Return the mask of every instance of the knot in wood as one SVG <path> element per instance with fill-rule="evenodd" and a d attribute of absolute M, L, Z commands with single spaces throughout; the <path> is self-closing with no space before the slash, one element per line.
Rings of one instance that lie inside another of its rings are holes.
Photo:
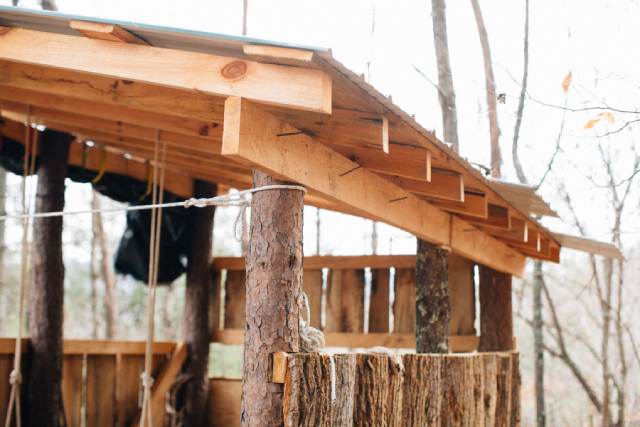
<path fill-rule="evenodd" d="M 241 78 L 246 74 L 247 70 L 247 66 L 246 62 L 242 61 L 233 61 L 224 66 L 221 73 L 224 78 L 228 80 L 237 80 Z"/>

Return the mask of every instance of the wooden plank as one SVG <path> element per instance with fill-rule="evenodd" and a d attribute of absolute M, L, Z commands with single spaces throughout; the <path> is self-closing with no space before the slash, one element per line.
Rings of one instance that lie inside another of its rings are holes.
<path fill-rule="evenodd" d="M 519 184 L 493 180 L 489 184 L 498 194 L 521 211 L 534 216 L 538 215 L 558 217 L 558 215 L 541 197 L 537 195 L 534 188 L 529 186 Z"/>
<path fill-rule="evenodd" d="M 331 79 L 321 70 L 260 63 L 208 54 L 120 43 L 98 43 L 86 38 L 17 28 L 0 38 L 0 58 L 6 60 L 77 71 L 94 74 L 220 96 L 242 96 L 261 102 L 292 108 L 331 114 Z"/>
<path fill-rule="evenodd" d="M 371 271 L 371 290 L 369 302 L 369 317 L 368 332 L 379 333 L 390 332 L 390 296 L 389 269 L 376 269 Z"/>
<path fill-rule="evenodd" d="M 449 335 L 475 335 L 476 331 L 474 326 L 475 318 L 475 290 L 473 278 L 473 263 L 469 260 L 454 254 L 450 254 L 448 260 L 448 283 L 450 307 Z"/>
<path fill-rule="evenodd" d="M 86 391 L 86 409 L 87 425 L 96 426 L 105 426 L 114 425 L 116 418 L 116 402 L 115 398 L 116 388 L 116 359 L 115 355 L 91 355 L 87 357 Z"/>
<path fill-rule="evenodd" d="M 388 356 L 375 354 L 356 354 L 356 379 L 353 420 L 355 425 L 362 426 L 373 426 L 386 425 L 388 409 L 387 405 L 388 397 Z"/>
<path fill-rule="evenodd" d="M 429 182 L 416 180 L 409 178 L 388 176 L 387 179 L 401 187 L 413 193 L 438 199 L 456 202 L 464 202 L 465 195 L 463 178 L 461 174 L 440 169 L 431 168 L 431 179 Z"/>
<path fill-rule="evenodd" d="M 440 426 L 440 411 L 442 391 L 441 377 L 443 356 L 439 355 L 407 354 L 402 356 L 404 371 L 402 418 L 406 426 Z"/>
<path fill-rule="evenodd" d="M 457 202 L 448 200 L 444 200 L 432 197 L 426 197 L 431 203 L 445 211 L 453 213 L 458 213 L 463 214 L 468 217 L 479 218 L 483 219 L 488 217 L 488 200 L 485 194 L 473 191 L 465 190 L 464 195 L 464 200 L 461 202 Z"/>
<path fill-rule="evenodd" d="M 224 309 L 222 303 L 222 290 L 225 284 L 222 282 L 223 276 L 220 271 L 216 271 L 212 269 L 211 271 L 212 277 L 212 284 L 211 291 L 209 295 L 209 325 L 210 331 L 216 331 L 222 328 L 224 320 L 222 316 Z"/>
<path fill-rule="evenodd" d="M 220 111 L 216 121 L 210 120 L 202 120 L 149 111 L 142 111 L 138 109 L 126 107 L 121 105 L 115 106 L 102 100 L 96 101 L 67 96 L 3 85 L 0 88 L 0 99 L 20 103 L 27 103 L 33 107 L 47 108 L 62 112 L 80 114 L 85 116 L 125 123 L 181 134 L 200 137 L 216 141 L 221 141 L 222 131 L 222 106 L 218 107 Z M 0 83 L 4 80 L 0 79 Z"/>
<path fill-rule="evenodd" d="M 240 410 L 242 380 L 215 379 L 211 379 L 209 383 L 210 384 L 209 393 L 209 420 L 211 427 L 240 427 L 240 421 L 241 417 Z"/>
<path fill-rule="evenodd" d="M 11 387 L 8 380 L 11 372 L 13 368 L 13 354 L 6 354 L 2 353 L 4 354 L 0 354 L 0 420 L 5 420 L 8 406 Z"/>
<path fill-rule="evenodd" d="M 138 414 L 138 406 L 142 393 L 140 376 L 144 370 L 144 355 L 122 355 L 118 360 L 117 396 L 118 408 L 118 425 L 125 427 L 132 424 Z"/>
<path fill-rule="evenodd" d="M 353 426 L 353 420 L 356 380 L 356 354 L 338 354 L 333 356 L 335 365 L 335 390 L 336 398 L 332 405 L 332 409 L 331 426 Z"/>
<path fill-rule="evenodd" d="M 303 272 L 303 289 L 307 296 L 309 304 L 310 314 L 310 325 L 316 328 L 320 329 L 321 325 L 322 301 L 323 287 L 323 274 L 322 270 L 313 270 L 305 269 Z"/>
<path fill-rule="evenodd" d="M 62 395 L 65 418 L 68 426 L 80 426 L 84 425 L 82 418 L 82 406 L 83 392 L 85 384 L 83 377 L 83 370 L 84 356 L 72 355 L 66 355 L 63 360 L 62 383 Z"/>
<path fill-rule="evenodd" d="M 364 255 L 350 256 L 304 256 L 304 270 L 319 270 L 324 268 L 335 269 L 363 269 L 367 267 L 374 269 L 387 269 L 392 267 L 399 268 L 415 268 L 415 264 L 416 260 L 415 255 Z M 244 257 L 215 257 L 212 262 L 214 270 L 220 271 L 224 269 L 231 270 L 244 270 L 245 266 Z"/>
<path fill-rule="evenodd" d="M 218 124 L 223 122 L 223 99 L 205 94 L 194 93 L 168 87 L 152 86 L 128 80 L 124 80 L 59 69 L 45 69 L 34 65 L 14 63 L 0 60 L 0 83 L 5 86 L 66 98 L 70 105 L 76 100 L 105 105 L 115 108 L 124 107 L 128 109 L 140 110 L 142 114 L 149 112 L 175 117 L 166 123 L 179 126 L 184 119 L 191 119 Z M 203 128 L 203 133 L 207 132 L 210 127 Z"/>
<path fill-rule="evenodd" d="M 366 348 L 379 347 L 412 349 L 410 348 L 415 348 L 415 336 L 411 333 L 354 333 L 332 332 L 325 332 L 326 347 Z M 448 337 L 450 351 L 458 353 L 475 352 L 478 348 L 480 337 L 475 335 L 452 335 Z M 235 345 L 242 345 L 244 341 L 244 331 L 236 329 L 225 329 L 212 332 L 212 342 Z"/>
<path fill-rule="evenodd" d="M 393 306 L 394 318 L 394 333 L 408 333 L 413 334 L 415 331 L 415 316 L 416 296 L 415 285 L 416 281 L 415 276 L 415 267 L 408 269 L 396 269 L 394 281 L 395 297 Z"/>
<path fill-rule="evenodd" d="M 225 123 L 223 138 L 222 154 L 247 163 L 283 178 L 300 183 L 332 199 L 345 204 L 357 211 L 403 229 L 432 243 L 450 246 L 452 250 L 475 261 L 515 275 L 522 275 L 525 259 L 522 255 L 485 233 L 463 221 L 455 218 L 382 178 L 366 170 L 327 147 L 316 143 L 311 137 L 262 110 L 255 104 L 237 97 L 229 97 L 225 104 Z"/>
<path fill-rule="evenodd" d="M 331 426 L 332 410 L 332 368 L 329 355 L 316 353 L 297 353 L 288 357 L 286 374 L 284 383 L 283 404 L 284 425 L 293 427 L 302 426 Z"/>
<path fill-rule="evenodd" d="M 147 45 L 148 43 L 119 26 L 114 24 L 111 24 L 95 22 L 71 20 L 69 24 L 70 28 L 76 30 L 85 36 L 94 39 L 109 41 Z"/>
<path fill-rule="evenodd" d="M 622 259 L 625 257 L 615 245 L 587 238 L 559 233 L 553 233 L 553 237 L 557 239 L 562 246 L 568 248 L 603 256 L 614 259 Z"/>
<path fill-rule="evenodd" d="M 244 270 L 228 270 L 225 285 L 224 325 L 224 329 L 239 329 L 244 330 L 246 321 L 245 318 L 245 305 L 246 297 L 245 280 L 246 276 Z"/>
<path fill-rule="evenodd" d="M 291 48 L 276 46 L 253 44 L 246 44 L 242 46 L 244 54 L 254 61 L 294 66 L 310 67 L 314 66 L 313 62 L 314 52 L 309 50 Z"/>
<path fill-rule="evenodd" d="M 410 151 L 406 149 L 407 153 L 401 151 L 392 145 L 391 153 L 390 157 L 376 148 L 365 147 L 354 145 L 343 146 L 332 144 L 332 148 L 337 152 L 345 156 L 361 166 L 378 173 L 388 175 L 392 175 L 424 181 L 431 181 L 431 153 L 425 149 L 413 149 Z"/>
<path fill-rule="evenodd" d="M 493 235 L 499 238 L 508 242 L 522 243 L 526 243 L 528 240 L 528 231 L 529 227 L 526 221 L 512 216 L 510 219 L 511 226 L 509 230 L 499 229 L 487 227 L 486 229 Z"/>
<path fill-rule="evenodd" d="M 271 354 L 272 371 L 271 382 L 275 383 L 284 384 L 286 379 L 288 364 L 289 354 L 283 351 L 279 351 Z M 295 358 L 295 354 L 292 354 L 290 357 Z"/>
<path fill-rule="evenodd" d="M 515 427 L 520 427 L 521 423 L 521 404 L 520 393 L 522 378 L 521 380 L 520 367 L 520 355 L 516 352 L 510 352 L 511 360 L 511 415 L 510 426 Z"/>
<path fill-rule="evenodd" d="M 478 218 L 461 214 L 461 217 L 475 224 L 481 224 L 485 228 L 496 228 L 502 230 L 510 230 L 511 226 L 511 216 L 508 208 L 490 203 L 488 205 L 488 214 L 486 218 Z"/>
<path fill-rule="evenodd" d="M 327 282 L 327 294 L 326 319 L 325 330 L 329 332 L 364 332 L 364 270 L 330 270 Z"/>
<path fill-rule="evenodd" d="M 72 340 L 66 339 L 63 344 L 63 351 L 65 355 L 78 354 L 101 355 L 129 354 L 134 355 L 136 354 L 141 355 L 145 354 L 145 342 L 141 341 L 122 341 L 100 340 Z M 166 354 L 174 351 L 176 344 L 173 342 L 154 342 L 152 349 L 154 354 Z"/>

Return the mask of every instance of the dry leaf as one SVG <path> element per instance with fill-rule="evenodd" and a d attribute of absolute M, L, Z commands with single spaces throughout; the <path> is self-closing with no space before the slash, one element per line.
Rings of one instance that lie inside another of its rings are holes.
<path fill-rule="evenodd" d="M 609 123 L 613 124 L 616 121 L 612 112 L 601 112 L 603 113 L 599 113 L 598 116 L 601 117 L 605 118 Z"/>
<path fill-rule="evenodd" d="M 587 122 L 584 127 L 584 129 L 589 129 L 593 127 L 595 125 L 600 121 L 600 118 L 595 118 L 597 119 L 592 119 L 588 121 Z"/>
<path fill-rule="evenodd" d="M 564 93 L 567 93 L 569 89 L 572 79 L 572 72 L 570 71 L 565 77 L 563 80 L 562 85 L 562 86 Z"/>

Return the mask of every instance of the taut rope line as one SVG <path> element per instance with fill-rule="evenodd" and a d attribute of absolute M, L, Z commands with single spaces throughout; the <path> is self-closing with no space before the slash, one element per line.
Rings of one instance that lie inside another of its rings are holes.
<path fill-rule="evenodd" d="M 21 386 L 22 380 L 21 369 L 22 347 L 22 322 L 24 314 L 24 296 L 29 277 L 29 233 L 31 220 L 30 209 L 30 196 L 32 192 L 32 179 L 28 179 L 34 173 L 37 148 L 35 134 L 30 126 L 31 108 L 30 104 L 27 108 L 27 125 L 25 131 L 25 152 L 23 162 L 23 178 L 21 186 L 22 193 L 23 229 L 21 255 L 21 278 L 19 291 L 18 320 L 14 357 L 14 365 L 9 377 L 11 388 L 9 403 L 5 420 L 5 427 L 10 427 L 14 411 L 15 411 L 16 426 L 21 427 Z"/>

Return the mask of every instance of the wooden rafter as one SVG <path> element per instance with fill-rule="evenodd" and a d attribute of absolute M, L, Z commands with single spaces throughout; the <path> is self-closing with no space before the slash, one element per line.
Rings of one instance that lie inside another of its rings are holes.
<path fill-rule="evenodd" d="M 400 187 L 362 168 L 350 160 L 325 146 L 316 143 L 310 136 L 283 122 L 249 101 L 231 96 L 225 103 L 225 124 L 223 136 L 222 154 L 248 163 L 282 177 L 305 185 L 332 199 L 350 206 L 356 211 L 399 227 L 433 243 L 448 246 L 456 253 L 501 271 L 521 276 L 525 260 L 522 255 L 470 224 L 453 216 L 418 198 Z"/>

